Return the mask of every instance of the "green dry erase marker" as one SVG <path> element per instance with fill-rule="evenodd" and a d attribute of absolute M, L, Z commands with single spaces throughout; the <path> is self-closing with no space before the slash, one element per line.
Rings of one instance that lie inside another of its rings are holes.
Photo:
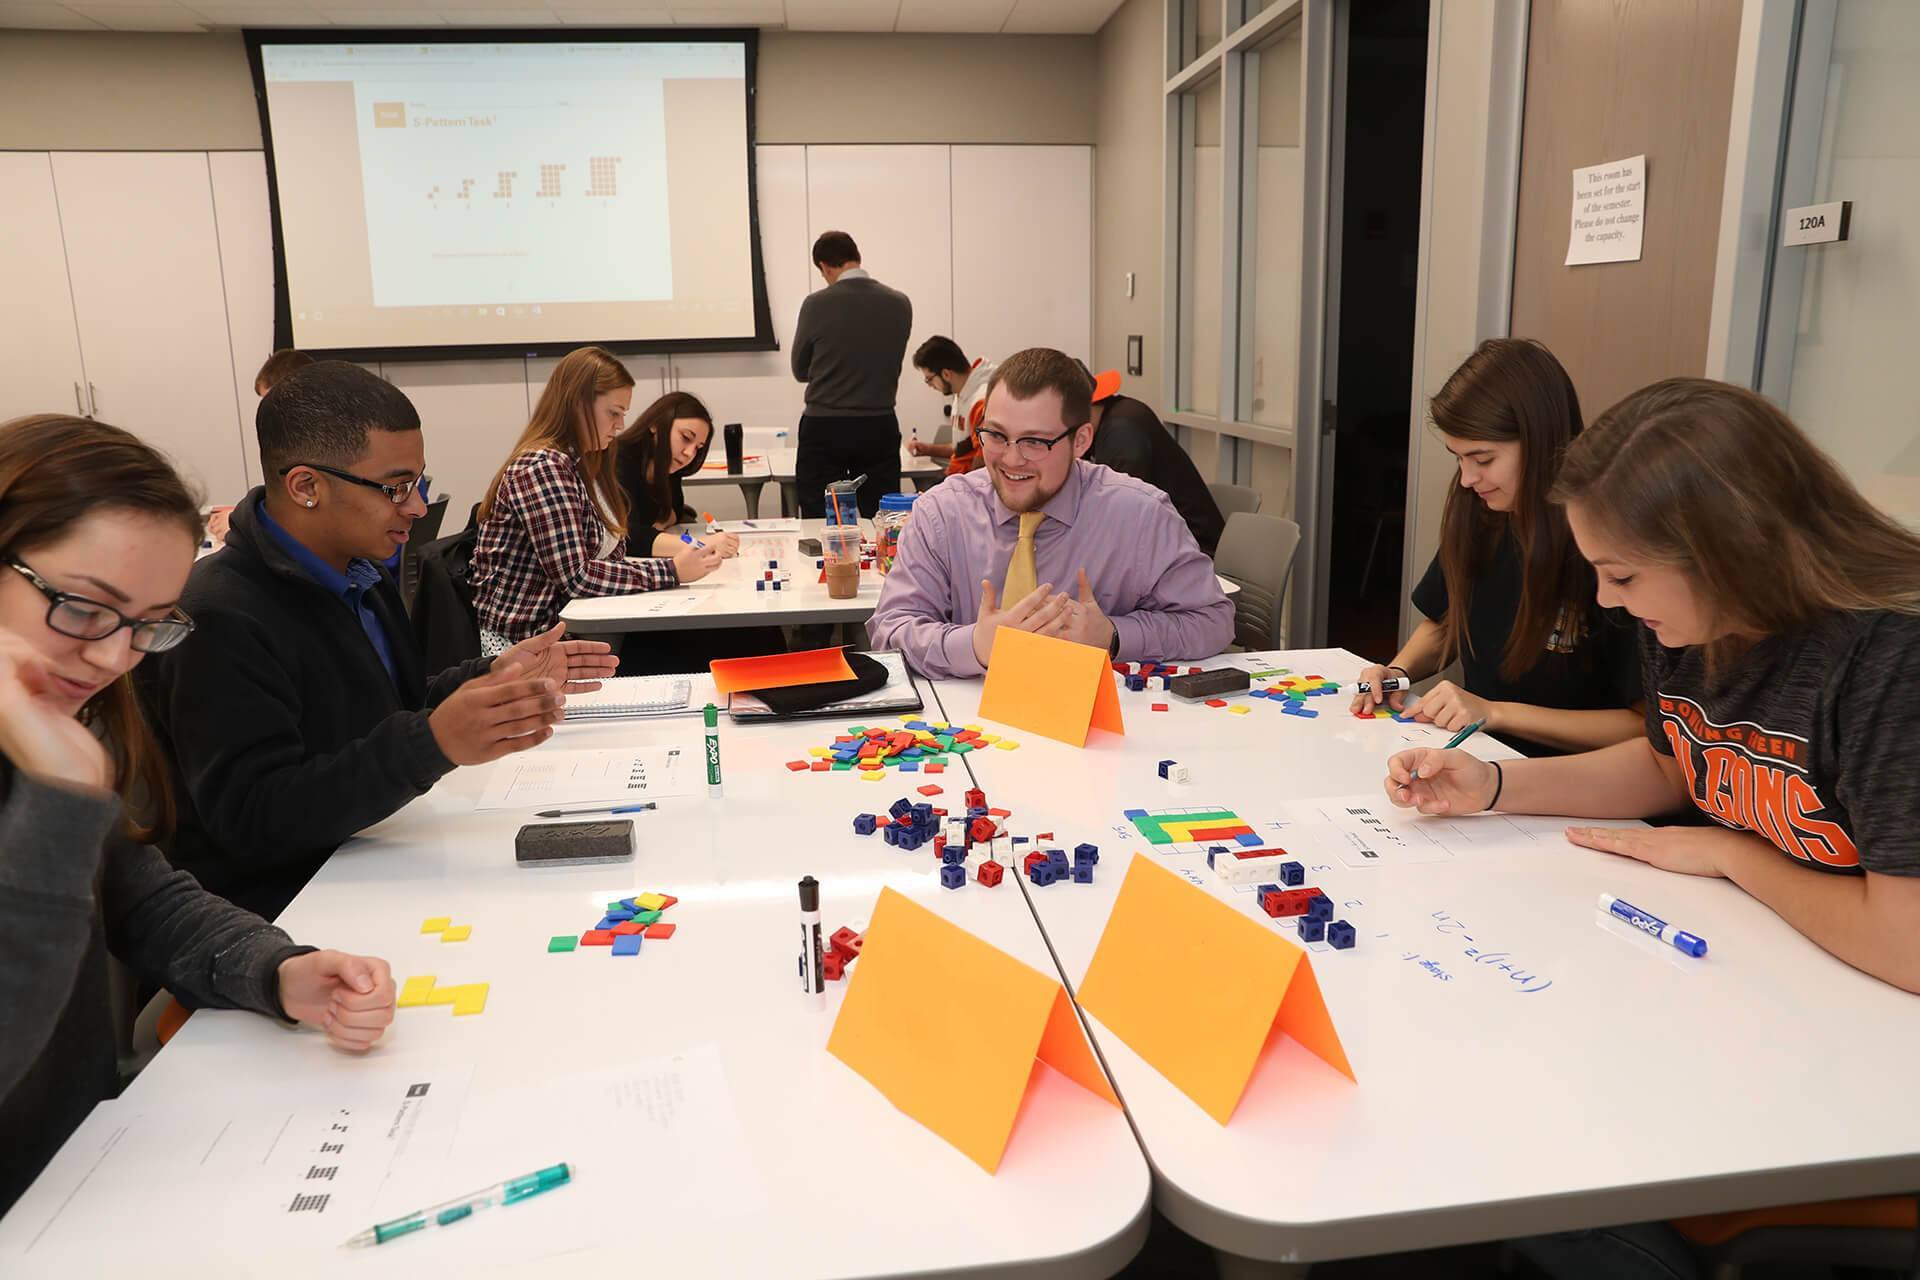
<path fill-rule="evenodd" d="M 713 703 L 704 705 L 703 720 L 705 728 L 705 757 L 709 795 L 718 798 L 722 793 L 722 780 L 718 728 L 718 709 Z"/>

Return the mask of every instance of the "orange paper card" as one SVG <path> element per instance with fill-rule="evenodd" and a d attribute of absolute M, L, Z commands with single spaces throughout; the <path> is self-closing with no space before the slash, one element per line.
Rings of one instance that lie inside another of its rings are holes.
<path fill-rule="evenodd" d="M 854 679 L 853 672 L 840 647 L 743 658 L 712 660 L 710 667 L 718 692 L 725 694 L 737 691 L 790 687 Z"/>
<path fill-rule="evenodd" d="M 1136 853 L 1079 992 L 1079 1003 L 1223 1126 L 1231 1118 L 1270 1033 L 1282 1031 L 1350 1079 L 1356 1079 L 1321 995 L 1308 953 L 1230 905 Z"/>
<path fill-rule="evenodd" d="M 1119 1101 L 1096 1061 L 1061 984 L 892 890 L 883 888 L 827 1048 L 901 1109 L 991 1173 L 997 1169 L 1038 1059 L 1117 1107 Z"/>
<path fill-rule="evenodd" d="M 1079 747 L 1084 746 L 1090 727 L 1124 734 L 1124 725 L 1107 655 L 1102 649 L 1001 626 L 996 630 L 978 713 L 983 717 Z"/>

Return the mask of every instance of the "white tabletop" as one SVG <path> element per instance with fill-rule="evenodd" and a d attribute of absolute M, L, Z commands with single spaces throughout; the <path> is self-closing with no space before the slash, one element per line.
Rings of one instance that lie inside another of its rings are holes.
<path fill-rule="evenodd" d="M 1229 1125 L 1219 1126 L 1089 1014 L 1088 1021 L 1153 1163 L 1159 1208 L 1198 1239 L 1246 1256 L 1301 1261 L 1830 1197 L 1911 1191 L 1920 1181 L 1920 1112 L 1897 1100 L 1897 1075 L 1920 1056 L 1920 1004 L 1829 957 L 1729 881 L 1675 875 L 1612 856 L 1552 843 L 1540 851 L 1350 869 L 1336 857 L 1316 859 L 1307 881 L 1325 889 L 1359 932 L 1353 951 L 1310 945 L 1316 975 L 1359 1081 L 1356 1087 L 1289 1039 L 1268 1050 Z M 1133 852 L 1150 848 L 1123 820 L 1124 809 L 1226 805 L 1284 847 L 1287 805 L 1316 797 L 1381 794 L 1385 757 L 1405 743 L 1445 737 L 1429 727 L 1351 718 L 1346 697 L 1316 697 L 1311 721 L 1253 699 L 1247 715 L 1121 690 L 1126 736 L 1100 735 L 1081 751 L 1021 732 L 1018 752 L 987 751 L 977 768 L 990 803 L 1013 809 L 1012 831 L 1052 830 L 1066 846 L 1089 839 L 1102 848 L 1096 885 L 1023 886 L 1072 987 L 1084 976 Z M 1599 893 L 1611 892 L 1708 939 L 1711 953 L 1696 962 L 1597 914 Z M 1270 656 L 1273 665 L 1349 683 L 1362 663 L 1350 653 L 1324 650 Z M 1263 922 L 1251 892 L 1222 889 L 1196 854 L 1160 857 Z M 979 682 L 936 684 L 948 720 L 976 722 Z M 1192 783 L 1173 787 L 1156 776 L 1160 757 L 1190 765 Z M 1483 735 L 1469 746 L 1486 759 L 1514 754 Z"/>
<path fill-rule="evenodd" d="M 560 614 L 571 631 L 582 635 L 654 630 L 677 630 L 864 621 L 875 609 L 884 582 L 877 568 L 863 571 L 854 598 L 832 599 L 816 565 L 819 556 L 802 554 L 797 547 L 801 537 L 821 538 L 824 520 L 798 521 L 800 532 L 752 533 L 743 528 L 747 521 L 731 520 L 720 523 L 740 536 L 740 555 L 727 560 L 713 573 L 687 587 L 633 595 L 574 599 Z M 778 591 L 756 588 L 769 557 L 780 561 L 780 571 L 790 574 Z M 863 533 L 871 538 L 871 522 L 862 522 Z M 790 520 L 760 522 L 795 524 Z"/>
<path fill-rule="evenodd" d="M 276 1255 L 278 1276 L 365 1274 L 368 1269 L 438 1270 L 547 1276 L 610 1266 L 672 1276 L 851 1276 L 948 1271 L 1105 1277 L 1132 1257 L 1145 1233 L 1149 1172 L 1122 1112 L 1047 1069 L 1039 1070 L 997 1175 L 990 1175 L 888 1102 L 824 1047 L 846 984 L 829 984 L 828 1008 L 817 1011 L 800 992 L 795 969 L 799 876 L 820 878 L 824 926 L 864 928 L 881 886 L 891 886 L 1053 977 L 1045 943 L 1018 889 L 943 891 L 930 858 L 852 834 L 850 819 L 909 792 L 905 774 L 877 786 L 850 774 L 792 774 L 781 765 L 839 729 L 829 721 L 739 728 L 722 722 L 726 799 L 667 799 L 634 819 L 638 856 L 628 865 L 518 870 L 512 836 L 530 813 L 474 811 L 485 770 L 458 769 L 418 803 L 339 850 L 280 921 L 295 937 L 387 958 L 397 978 L 434 973 L 442 983 L 491 982 L 485 1013 L 456 1019 L 443 1007 L 405 1008 L 371 1062 L 356 1062 L 250 1014 L 200 1011 L 134 1083 L 122 1105 L 178 1108 L 268 1079 L 286 1091 L 322 1090 L 359 1070 L 404 1065 L 425 1075 L 471 1066 L 471 1091 L 459 1151 L 473 1135 L 530 1121 L 516 1095 L 528 1084 L 678 1053 L 716 1053 L 747 1150 L 744 1165 L 725 1168 L 726 1195 L 650 1204 L 642 1150 L 624 1154 L 616 1127 L 587 1141 L 555 1132 L 552 1156 L 582 1164 L 579 1184 L 445 1232 L 365 1254 Z M 606 901 L 651 889 L 675 894 L 676 935 L 619 960 L 600 947 L 549 956 L 548 936 L 591 928 Z M 548 1213 L 565 1222 L 569 1195 L 603 1195 L 623 1178 L 634 1183 L 626 1215 L 542 1240 L 543 1259 L 487 1250 L 470 1265 L 454 1265 L 506 1219 Z M 549 747 L 679 745 L 700 752 L 696 719 L 563 727 Z M 474 926 L 470 941 L 450 945 L 418 931 L 422 918 L 438 914 Z M 170 1253 L 183 1274 L 218 1274 L 197 1245 L 150 1258 L 155 1275 Z M 451 1177 L 450 1194 L 523 1169 L 496 1167 L 501 1156 Z M 968 785 L 964 769 L 943 776 L 951 800 Z"/>
<path fill-rule="evenodd" d="M 763 453 L 757 455 L 749 454 L 743 457 L 742 470 L 738 473 L 726 471 L 724 458 L 712 458 L 698 471 L 681 478 L 682 487 L 748 482 L 764 482 L 775 478 L 767 454 Z"/>
<path fill-rule="evenodd" d="M 799 525 L 799 532 L 752 533 L 745 527 L 754 521 L 730 520 L 720 523 L 741 536 L 740 554 L 689 587 L 628 595 L 574 599 L 560 613 L 574 634 L 587 635 L 660 630 L 712 629 L 811 623 L 864 622 L 875 611 L 885 579 L 877 567 L 863 571 L 854 598 L 833 599 L 821 579 L 816 556 L 803 554 L 797 549 L 800 538 L 821 538 L 825 520 L 759 520 L 759 524 Z M 780 560 L 780 571 L 791 574 L 778 591 L 755 588 L 769 558 Z M 1216 577 L 1223 591 L 1230 596 L 1239 592 L 1238 584 Z M 862 521 L 864 535 L 872 538 L 872 522 Z"/>
<path fill-rule="evenodd" d="M 947 460 L 942 458 L 918 457 L 909 454 L 903 445 L 899 453 L 902 476 L 907 477 L 927 477 L 945 474 Z M 769 449 L 766 453 L 773 478 L 783 483 L 791 483 L 796 477 L 797 447 Z"/>

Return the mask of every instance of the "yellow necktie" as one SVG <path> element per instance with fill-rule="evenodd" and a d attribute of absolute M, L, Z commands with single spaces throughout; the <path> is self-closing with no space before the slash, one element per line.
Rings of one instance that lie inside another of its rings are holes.
<path fill-rule="evenodd" d="M 1034 511 L 1020 513 L 1018 537 L 1009 562 L 1000 598 L 1002 608 L 1030 594 L 1038 586 L 1035 549 L 1035 535 L 1038 527 L 1045 518 L 1044 513 Z"/>

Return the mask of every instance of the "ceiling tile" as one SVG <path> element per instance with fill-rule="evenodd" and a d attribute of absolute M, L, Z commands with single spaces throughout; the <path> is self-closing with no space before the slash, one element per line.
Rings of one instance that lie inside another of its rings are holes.
<path fill-rule="evenodd" d="M 902 32 L 957 33 L 998 33 L 1014 7 L 1015 0 L 902 0 L 896 30 Z"/>
<path fill-rule="evenodd" d="M 360 8 L 346 9 L 325 8 L 320 11 L 332 24 L 343 26 L 378 27 L 417 27 L 446 25 L 442 14 L 425 9 Z"/>
<path fill-rule="evenodd" d="M 573 0 L 567 0 L 567 4 L 554 6 L 555 15 L 564 23 L 576 25 L 623 26 L 647 27 L 671 25 L 671 15 L 665 11 L 654 9 L 638 9 L 627 6 L 578 7 Z"/>
<path fill-rule="evenodd" d="M 1018 0 L 1002 30 L 1006 33 L 1039 34 L 1091 34 L 1097 32 L 1121 5 L 1122 0 Z"/>
<path fill-rule="evenodd" d="M 795 31 L 843 31 L 892 32 L 898 17 L 901 0 L 785 0 L 787 30 Z"/>
<path fill-rule="evenodd" d="M 202 31 L 207 23 L 197 14 L 176 5 L 93 3 L 75 3 L 68 7 L 114 30 L 127 31 Z"/>
<path fill-rule="evenodd" d="M 526 9 L 487 8 L 462 10 L 441 9 L 441 15 L 449 25 L 470 27 L 503 26 L 529 26 L 536 27 L 560 25 L 560 20 L 552 10 L 544 8 Z"/>
<path fill-rule="evenodd" d="M 105 29 L 104 25 L 74 11 L 55 4 L 7 2 L 0 0 L 0 28 L 33 29 L 64 29 L 97 30 Z"/>
<path fill-rule="evenodd" d="M 275 27 L 326 26 L 331 24 L 315 10 L 296 8 L 270 8 L 218 3 L 195 3 L 192 9 L 212 26 L 231 28 L 248 27 Z"/>

